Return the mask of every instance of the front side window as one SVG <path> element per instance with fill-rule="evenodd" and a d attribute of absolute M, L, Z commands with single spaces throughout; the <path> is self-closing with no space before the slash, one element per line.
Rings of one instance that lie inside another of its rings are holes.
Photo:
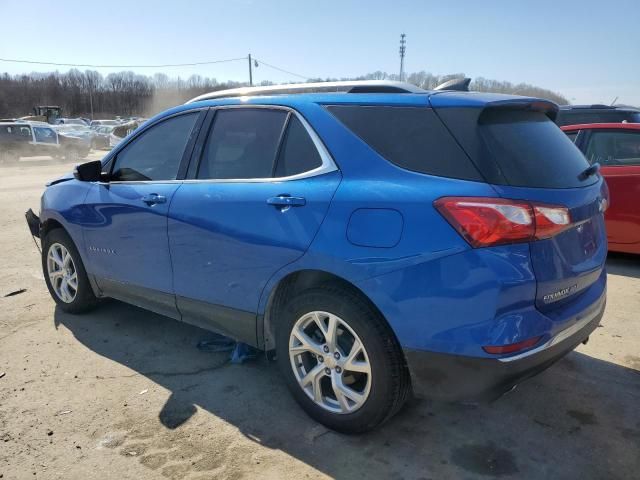
<path fill-rule="evenodd" d="M 35 138 L 37 143 L 44 143 L 53 144 L 57 143 L 56 138 L 56 134 L 52 129 L 44 127 L 34 127 Z"/>
<path fill-rule="evenodd" d="M 604 166 L 623 166 L 640 165 L 640 132 L 628 131 L 593 131 L 590 138 L 586 151 L 586 156 L 590 163 L 597 162 Z"/>
<path fill-rule="evenodd" d="M 197 179 L 235 179 L 268 178 L 272 177 L 274 164 L 287 114 L 284 110 L 242 108 L 244 109 L 224 109 L 217 111 L 205 145 L 197 175 Z"/>
<path fill-rule="evenodd" d="M 190 113 L 170 118 L 152 127 L 137 137 L 119 152 L 116 158 L 111 179 L 117 181 L 153 181 L 172 180 L 176 179 L 185 148 L 195 125 L 199 112 Z"/>

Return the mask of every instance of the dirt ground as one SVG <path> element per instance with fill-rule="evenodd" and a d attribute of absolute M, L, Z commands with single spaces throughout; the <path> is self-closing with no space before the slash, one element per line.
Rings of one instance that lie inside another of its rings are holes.
<path fill-rule="evenodd" d="M 274 366 L 263 359 L 243 365 L 227 364 L 226 355 L 202 352 L 195 346 L 208 332 L 114 301 L 87 315 L 71 316 L 56 310 L 43 281 L 38 252 L 28 233 L 23 214 L 29 206 L 37 210 L 45 182 L 71 169 L 71 165 L 44 160 L 24 160 L 18 165 L 0 169 L 0 479 L 177 479 L 250 478 L 297 479 L 301 478 L 424 479 L 488 478 L 621 479 L 638 478 L 640 466 L 640 258 L 616 255 L 609 259 L 609 303 L 601 326 L 592 336 L 591 341 L 541 375 L 494 403 L 476 406 L 438 404 L 416 400 L 379 431 L 360 436 L 340 436 L 311 421 L 292 400 Z"/>

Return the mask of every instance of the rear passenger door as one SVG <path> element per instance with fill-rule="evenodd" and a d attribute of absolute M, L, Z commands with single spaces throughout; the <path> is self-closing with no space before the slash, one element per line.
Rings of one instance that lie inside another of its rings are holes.
<path fill-rule="evenodd" d="M 285 108 L 245 106 L 212 110 L 208 126 L 204 126 L 189 168 L 189 178 L 175 194 L 169 213 L 169 238 L 177 305 L 185 321 L 222 332 L 251 344 L 256 344 L 256 313 L 260 296 L 267 281 L 278 270 L 303 255 L 317 232 L 341 177 L 324 146 L 306 121 L 297 113 Z"/>

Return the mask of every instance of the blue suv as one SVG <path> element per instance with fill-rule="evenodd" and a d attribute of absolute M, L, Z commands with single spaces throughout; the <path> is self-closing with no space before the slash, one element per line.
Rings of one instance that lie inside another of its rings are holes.
<path fill-rule="evenodd" d="M 398 411 L 410 394 L 450 400 L 493 399 L 561 358 L 587 339 L 600 321 L 605 307 L 607 246 L 603 218 L 609 196 L 601 176 L 553 122 L 558 106 L 542 99 L 463 92 L 428 92 L 403 83 L 352 82 L 233 90 L 205 95 L 152 118 L 124 140 L 101 161 L 79 165 L 74 173 L 49 183 L 42 198 L 40 216 L 27 212 L 30 231 L 41 238 L 43 271 L 50 294 L 64 312 L 81 313 L 97 305 L 101 298 L 112 297 L 197 326 L 219 332 L 273 354 L 294 397 L 308 414 L 330 428 L 347 433 L 373 429 Z"/>

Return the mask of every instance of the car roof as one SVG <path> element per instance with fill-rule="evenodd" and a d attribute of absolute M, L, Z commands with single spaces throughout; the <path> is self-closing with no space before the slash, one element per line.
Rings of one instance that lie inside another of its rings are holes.
<path fill-rule="evenodd" d="M 181 110 L 197 107 L 210 106 L 238 105 L 243 104 L 294 106 L 306 103 L 329 104 L 384 105 L 395 106 L 425 106 L 432 105 L 440 107 L 481 107 L 492 105 L 521 103 L 526 104 L 537 103 L 544 104 L 554 109 L 558 107 L 552 102 L 539 98 L 478 92 L 426 91 L 422 93 L 310 93 L 233 97 L 196 101 L 174 108 Z"/>
<path fill-rule="evenodd" d="M 620 122 L 616 123 L 602 123 L 584 124 L 568 125 L 560 127 L 564 131 L 584 130 L 589 129 L 607 129 L 630 130 L 640 130 L 640 123 L 625 123 Z"/>
<path fill-rule="evenodd" d="M 629 111 L 636 112 L 640 111 L 640 109 L 628 106 L 616 106 L 600 104 L 593 104 L 589 105 L 562 105 L 558 108 L 563 111 L 580 110 L 604 110 L 625 111 Z"/>
<path fill-rule="evenodd" d="M 411 85 L 404 92 L 384 90 L 390 86 L 396 89 L 409 85 L 398 82 L 335 82 L 329 85 L 349 86 L 354 89 L 354 85 L 360 87 L 355 91 L 323 91 L 319 93 L 307 93 L 306 88 L 309 84 L 298 85 L 300 93 L 291 93 L 286 89 L 294 87 L 284 84 L 281 89 L 274 92 L 261 87 L 235 89 L 202 95 L 191 100 L 184 104 L 162 112 L 145 122 L 150 125 L 163 118 L 180 112 L 209 107 L 244 105 L 268 105 L 287 107 L 295 109 L 302 108 L 307 104 L 336 105 L 417 106 L 440 108 L 455 107 L 483 108 L 488 107 L 516 107 L 521 105 L 534 110 L 546 112 L 553 120 L 558 108 L 557 104 L 540 98 L 482 92 L 440 91 L 427 91 Z M 256 95 L 244 95 L 254 91 L 259 93 Z M 326 84 L 311 84 L 324 88 Z M 277 93 L 283 91 L 288 93 Z"/>

